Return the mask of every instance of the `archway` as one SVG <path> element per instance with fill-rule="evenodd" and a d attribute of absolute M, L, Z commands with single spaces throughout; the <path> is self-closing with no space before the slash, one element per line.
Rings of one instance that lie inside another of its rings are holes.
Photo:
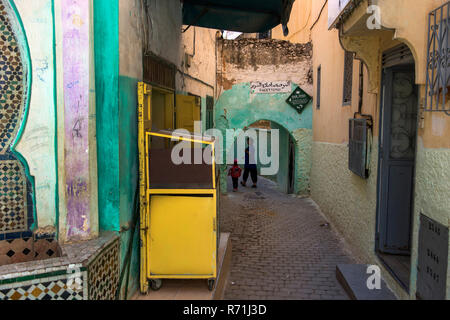
<path fill-rule="evenodd" d="M 262 152 L 267 155 L 268 159 L 271 159 L 269 164 L 263 162 L 261 158 L 257 157 L 258 176 L 263 176 L 278 184 L 278 189 L 283 192 L 289 194 L 295 193 L 295 162 L 296 146 L 294 137 L 283 127 L 277 123 L 264 119 L 250 125 L 249 129 L 252 129 L 257 136 L 256 145 L 256 153 L 259 153 L 263 143 L 267 143 Z M 245 154 L 242 150 L 239 154 L 238 149 L 238 139 L 244 146 L 246 137 L 252 137 L 248 135 L 248 131 L 242 130 L 235 138 L 231 149 L 227 151 L 230 160 L 233 154 L 233 158 L 238 160 L 238 162 L 242 167 L 245 162 Z M 277 156 L 276 166 L 274 163 L 275 152 L 273 142 L 274 142 L 273 131 L 277 130 L 278 143 L 277 148 Z M 271 172 L 275 166 L 277 167 L 276 172 L 264 174 L 262 168 L 272 168 Z M 263 141 L 262 138 L 263 135 L 267 136 Z M 250 177 L 247 182 L 252 183 Z M 231 181 L 228 181 L 229 186 Z"/>
<path fill-rule="evenodd" d="M 285 129 L 289 134 L 293 141 L 295 152 L 295 168 L 293 168 L 294 181 L 293 186 L 293 193 L 305 195 L 309 194 L 309 179 L 311 164 L 312 126 L 312 102 L 300 113 L 298 112 L 286 102 L 291 93 L 260 94 L 252 94 L 250 88 L 250 83 L 242 83 L 233 86 L 233 88 L 224 92 L 217 101 L 215 109 L 216 128 L 221 130 L 225 139 L 224 144 L 224 159 L 227 159 L 228 154 L 233 147 L 235 138 L 244 130 L 254 123 L 261 120 L 267 120 L 281 129 Z M 227 174 L 227 166 L 225 164 L 221 166 L 221 188 L 222 192 L 226 192 Z M 226 132 L 228 130 L 234 131 L 235 135 L 228 134 L 228 139 Z M 293 83 L 292 92 L 299 86 Z"/>

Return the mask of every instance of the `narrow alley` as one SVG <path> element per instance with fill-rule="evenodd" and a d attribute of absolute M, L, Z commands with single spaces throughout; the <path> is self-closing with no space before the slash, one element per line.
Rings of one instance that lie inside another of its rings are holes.
<path fill-rule="evenodd" d="M 225 299 L 239 300 L 258 299 L 306 300 L 319 299 L 348 299 L 346 294 L 335 278 L 336 264 L 354 263 L 351 254 L 338 234 L 332 230 L 314 202 L 310 199 L 288 195 L 277 190 L 277 184 L 261 177 L 258 189 L 240 187 L 237 193 L 229 192 L 221 198 L 221 232 L 230 232 L 233 250 L 231 270 L 225 294 Z"/>
<path fill-rule="evenodd" d="M 243 314 L 251 318 L 255 306 L 267 308 L 266 316 L 274 318 L 269 300 L 450 300 L 450 0 L 0 0 L 0 300 L 182 300 L 179 308 L 162 309 L 165 315 L 214 315 L 231 309 L 205 306 L 213 301 L 244 301 L 240 313 L 229 313 L 230 319 Z M 186 312 L 184 301 L 210 301 L 203 305 L 191 303 Z"/>

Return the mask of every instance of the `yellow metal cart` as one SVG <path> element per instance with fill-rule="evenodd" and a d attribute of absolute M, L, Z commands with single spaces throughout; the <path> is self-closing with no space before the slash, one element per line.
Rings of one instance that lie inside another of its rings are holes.
<path fill-rule="evenodd" d="M 141 192 L 145 191 L 145 201 L 140 202 L 145 206 L 141 210 L 141 290 L 146 293 L 149 285 L 152 290 L 158 290 L 162 285 L 162 279 L 207 279 L 209 290 L 213 290 L 217 272 L 217 243 L 218 233 L 217 210 L 216 168 L 214 160 L 214 140 L 190 135 L 181 135 L 166 131 L 158 132 L 145 132 L 145 167 L 140 173 L 145 175 L 145 189 L 141 184 Z M 186 145 L 190 145 L 190 154 L 191 164 L 175 164 L 171 158 L 175 147 L 182 142 Z M 193 160 L 199 160 L 198 154 L 209 154 L 210 162 L 201 157 L 201 163 L 195 165 Z M 180 142 L 173 142 L 174 137 Z"/>

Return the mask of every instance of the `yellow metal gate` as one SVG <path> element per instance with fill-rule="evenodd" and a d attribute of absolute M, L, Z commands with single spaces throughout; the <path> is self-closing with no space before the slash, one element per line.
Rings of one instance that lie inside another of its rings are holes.
<path fill-rule="evenodd" d="M 148 291 L 150 281 L 152 289 L 156 280 L 169 279 L 207 279 L 212 290 L 217 271 L 217 204 L 216 171 L 214 159 L 214 140 L 191 135 L 176 135 L 169 131 L 151 132 L 152 122 L 152 87 L 144 83 L 139 83 L 138 89 L 139 99 L 139 144 L 140 166 L 141 242 L 141 267 L 140 271 L 141 289 L 143 293 Z M 174 135 L 180 143 L 184 142 L 191 147 L 197 145 L 202 152 L 211 152 L 212 163 L 190 164 L 175 165 L 171 160 L 172 148 L 178 143 L 173 141 Z M 180 96 L 177 96 L 177 108 L 179 100 L 184 111 L 189 110 L 186 106 L 194 97 L 189 97 L 181 103 Z M 191 117 L 195 111 L 195 104 L 190 103 Z"/>

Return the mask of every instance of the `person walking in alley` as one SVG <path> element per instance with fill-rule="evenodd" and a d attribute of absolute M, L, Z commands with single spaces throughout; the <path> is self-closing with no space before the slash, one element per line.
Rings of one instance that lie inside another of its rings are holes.
<path fill-rule="evenodd" d="M 233 167 L 230 168 L 228 175 L 232 177 L 233 185 L 233 192 L 237 192 L 238 190 L 239 178 L 241 177 L 242 171 L 238 164 L 238 159 L 234 160 L 234 164 Z"/>
<path fill-rule="evenodd" d="M 253 141 L 249 138 L 247 138 L 247 145 L 248 145 L 245 151 L 245 166 L 244 168 L 243 181 L 240 183 L 245 187 L 249 176 L 250 174 L 253 184 L 252 188 L 257 188 L 257 177 L 258 179 L 257 167 L 255 159 L 255 149 L 253 145 Z"/>

